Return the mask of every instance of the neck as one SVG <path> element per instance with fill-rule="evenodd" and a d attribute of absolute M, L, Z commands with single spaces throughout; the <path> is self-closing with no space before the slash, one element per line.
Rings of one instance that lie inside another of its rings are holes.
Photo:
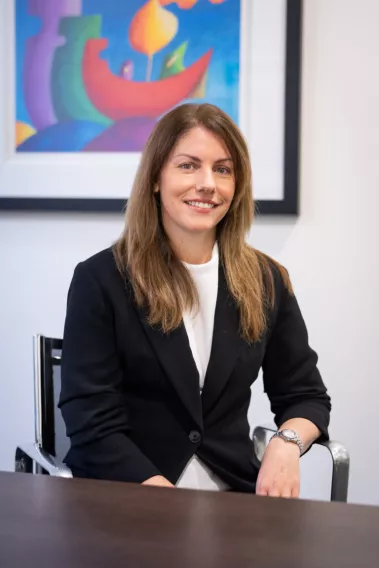
<path fill-rule="evenodd" d="M 175 242 L 171 240 L 172 246 L 177 257 L 182 261 L 188 264 L 204 264 L 210 261 L 215 241 L 215 233 L 208 233 L 204 234 L 193 235 L 176 239 Z"/>

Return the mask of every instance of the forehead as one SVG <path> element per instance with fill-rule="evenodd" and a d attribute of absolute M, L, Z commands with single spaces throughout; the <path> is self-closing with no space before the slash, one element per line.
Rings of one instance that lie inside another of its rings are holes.
<path fill-rule="evenodd" d="M 174 156 L 179 153 L 187 153 L 198 157 L 204 159 L 207 157 L 216 159 L 217 160 L 224 158 L 230 157 L 230 153 L 227 148 L 225 143 L 217 135 L 203 127 L 198 126 L 193 128 L 178 140 L 173 150 L 172 155 Z"/>

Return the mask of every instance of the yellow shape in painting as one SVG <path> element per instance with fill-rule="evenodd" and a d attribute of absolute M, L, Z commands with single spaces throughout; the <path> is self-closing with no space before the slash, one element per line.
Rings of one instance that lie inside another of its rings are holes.
<path fill-rule="evenodd" d="M 36 133 L 36 130 L 27 124 L 22 122 L 16 122 L 15 129 L 15 134 L 16 148 L 29 138 Z"/>
<path fill-rule="evenodd" d="M 206 88 L 207 82 L 208 72 L 206 72 L 198 85 L 192 93 L 190 97 L 191 98 L 205 98 L 206 94 Z"/>
<path fill-rule="evenodd" d="M 146 4 L 137 12 L 132 21 L 129 30 L 129 41 L 134 49 L 150 57 L 167 45 L 176 35 L 178 28 L 178 20 L 176 16 L 161 6 L 159 0 L 148 0 Z"/>

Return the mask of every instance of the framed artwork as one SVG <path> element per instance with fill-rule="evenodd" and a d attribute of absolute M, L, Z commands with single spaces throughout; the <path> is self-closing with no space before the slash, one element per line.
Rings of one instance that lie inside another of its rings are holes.
<path fill-rule="evenodd" d="M 253 167 L 254 193 L 259 214 L 298 214 L 298 184 L 301 45 L 301 0 L 100 0 L 3 0 L 0 7 L 0 75 L 0 210 L 93 211 L 121 212 L 129 195 L 142 150 L 154 125 L 167 111 L 184 102 L 210 102 L 225 110 L 240 127 L 248 142 Z"/>

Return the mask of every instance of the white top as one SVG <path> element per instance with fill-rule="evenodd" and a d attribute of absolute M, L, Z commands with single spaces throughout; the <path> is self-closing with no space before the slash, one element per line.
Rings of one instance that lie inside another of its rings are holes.
<path fill-rule="evenodd" d="M 217 242 L 213 248 L 211 260 L 205 264 L 195 265 L 183 263 L 188 269 L 197 288 L 199 299 L 199 310 L 195 313 L 184 312 L 183 319 L 193 357 L 199 373 L 199 387 L 201 392 L 204 385 L 204 381 L 210 357 L 213 335 L 214 321 L 218 287 L 219 256 Z M 181 475 L 176 486 L 182 488 L 210 490 L 224 490 L 229 487 L 221 480 L 195 455 L 190 460 Z"/>

